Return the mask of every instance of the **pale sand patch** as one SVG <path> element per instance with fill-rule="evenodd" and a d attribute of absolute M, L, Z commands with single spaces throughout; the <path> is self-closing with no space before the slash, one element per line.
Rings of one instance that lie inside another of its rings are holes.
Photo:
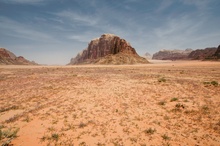
<path fill-rule="evenodd" d="M 0 114 L 0 118 L 1 116 L 0 121 L 1 122 L 3 122 L 9 120 L 11 118 L 12 118 L 17 115 L 21 114 L 23 111 L 24 110 L 9 110 L 11 111 L 4 112 Z"/>
<path fill-rule="evenodd" d="M 184 61 L 174 61 L 170 62 L 140 65 L 91 65 L 67 66 L 0 66 L 0 82 L 1 92 L 0 109 L 6 109 L 13 106 L 19 107 L 15 110 L 11 109 L 0 113 L 1 125 L 6 129 L 12 127 L 20 128 L 18 133 L 18 137 L 12 140 L 12 144 L 17 145 L 86 145 L 155 145 L 211 145 L 215 146 L 220 145 L 220 95 L 220 86 L 215 86 L 203 83 L 214 81 L 220 83 L 220 62 Z M 9 114 L 16 111 L 22 110 L 21 115 L 13 121 L 7 122 L 3 115 Z"/>

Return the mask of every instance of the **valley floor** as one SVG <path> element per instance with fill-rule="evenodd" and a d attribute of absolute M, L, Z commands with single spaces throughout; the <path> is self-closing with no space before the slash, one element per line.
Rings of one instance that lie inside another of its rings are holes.
<path fill-rule="evenodd" d="M 136 65 L 96 65 L 74 66 L 0 66 L 0 144 L 10 143 L 16 146 L 43 145 L 78 145 L 117 146 L 122 145 L 126 146 L 130 145 L 143 146 L 147 145 L 155 146 L 162 145 L 166 146 L 170 145 L 174 146 L 178 145 L 191 146 L 205 145 L 214 146 L 220 145 L 220 84 L 220 62 L 180 61 L 171 61 L 165 63 L 157 62 L 156 64 Z"/>

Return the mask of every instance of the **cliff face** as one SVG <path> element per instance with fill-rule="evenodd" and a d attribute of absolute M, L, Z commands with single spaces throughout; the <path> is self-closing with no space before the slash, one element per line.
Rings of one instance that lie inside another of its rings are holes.
<path fill-rule="evenodd" d="M 28 61 L 28 60 L 21 56 L 17 57 L 13 53 L 9 51 L 4 48 L 0 48 L 0 65 L 38 65 L 34 62 Z"/>
<path fill-rule="evenodd" d="M 148 63 L 148 61 L 137 54 L 135 50 L 128 42 L 121 38 L 112 34 L 104 34 L 99 38 L 95 39 L 90 42 L 87 49 L 84 50 L 80 53 L 74 58 L 72 58 L 69 64 L 87 64 L 91 63 L 102 64 L 125 64 L 144 63 Z"/>
<path fill-rule="evenodd" d="M 220 59 L 220 45 L 219 45 L 214 55 L 212 56 L 216 59 Z"/>
<path fill-rule="evenodd" d="M 201 60 L 210 59 L 214 59 L 213 56 L 217 50 L 217 48 L 215 47 L 211 47 L 213 48 L 198 49 L 193 51 L 189 54 L 188 58 L 194 60 Z"/>
<path fill-rule="evenodd" d="M 183 60 L 188 58 L 188 56 L 192 51 L 192 49 L 187 49 L 185 50 L 162 50 L 154 54 L 153 55 L 152 59 L 159 60 Z"/>

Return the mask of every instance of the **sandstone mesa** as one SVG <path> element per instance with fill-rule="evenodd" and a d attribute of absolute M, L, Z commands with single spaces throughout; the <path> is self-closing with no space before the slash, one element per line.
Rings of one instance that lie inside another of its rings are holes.
<path fill-rule="evenodd" d="M 149 63 L 145 58 L 141 57 L 137 54 L 135 49 L 125 40 L 113 34 L 104 34 L 99 38 L 93 39 L 88 45 L 88 47 L 80 53 L 74 58 L 72 58 L 69 64 L 69 65 L 80 64 L 136 64 Z"/>

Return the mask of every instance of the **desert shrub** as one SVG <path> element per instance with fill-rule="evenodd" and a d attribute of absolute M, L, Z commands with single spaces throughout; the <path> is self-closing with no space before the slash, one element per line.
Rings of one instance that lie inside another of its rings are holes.
<path fill-rule="evenodd" d="M 166 82 L 166 80 L 163 76 L 162 78 L 160 78 L 159 77 L 158 82 Z"/>
<path fill-rule="evenodd" d="M 0 128 L 0 141 L 3 137 L 2 130 Z"/>
<path fill-rule="evenodd" d="M 99 142 L 98 141 L 97 146 L 106 146 L 106 145 Z"/>
<path fill-rule="evenodd" d="M 51 135 L 51 139 L 57 141 L 58 141 L 59 137 L 60 136 L 56 133 L 54 133 Z"/>
<path fill-rule="evenodd" d="M 145 134 L 149 134 L 150 135 L 155 133 L 156 131 L 156 129 L 149 128 L 145 130 L 144 131 Z"/>
<path fill-rule="evenodd" d="M 175 97 L 171 99 L 170 102 L 177 101 L 179 99 Z"/>
<path fill-rule="evenodd" d="M 19 130 L 19 128 L 14 129 L 16 130 L 8 129 L 4 131 L 2 131 L 2 135 L 6 138 L 13 138 L 17 137 L 17 134 Z"/>
<path fill-rule="evenodd" d="M 170 140 L 171 139 L 167 134 L 163 134 L 161 137 L 164 139 L 162 140 Z"/>
<path fill-rule="evenodd" d="M 202 106 L 202 109 L 206 111 L 210 109 L 209 108 L 207 105 L 203 105 L 205 106 Z"/>
<path fill-rule="evenodd" d="M 218 82 L 216 81 L 211 81 L 211 84 L 214 86 L 218 86 Z"/>
<path fill-rule="evenodd" d="M 87 126 L 85 123 L 81 122 L 80 121 L 79 128 L 83 128 Z"/>
<path fill-rule="evenodd" d="M 186 107 L 182 104 L 178 103 L 174 106 L 177 108 L 184 108 Z"/>
<path fill-rule="evenodd" d="M 209 82 L 206 81 L 202 83 L 207 86 L 208 85 L 218 86 L 219 85 L 217 81 L 213 81 Z"/>
<path fill-rule="evenodd" d="M 166 102 L 165 101 L 162 101 L 158 102 L 158 105 L 165 105 Z"/>
<path fill-rule="evenodd" d="M 181 71 L 180 74 L 184 74 L 184 71 Z"/>
<path fill-rule="evenodd" d="M 175 108 L 174 108 L 170 111 L 177 112 L 181 112 L 183 108 L 184 110 L 185 106 L 183 104 L 179 103 L 178 102 L 175 106 Z"/>
<path fill-rule="evenodd" d="M 39 141 L 43 142 L 48 139 L 47 138 L 45 135 L 39 139 L 41 140 Z"/>
<path fill-rule="evenodd" d="M 209 114 L 210 113 L 210 109 L 207 105 L 203 105 L 201 108 L 202 113 L 205 114 Z"/>
<path fill-rule="evenodd" d="M 82 142 L 78 145 L 81 146 L 86 146 L 86 142 Z"/>

